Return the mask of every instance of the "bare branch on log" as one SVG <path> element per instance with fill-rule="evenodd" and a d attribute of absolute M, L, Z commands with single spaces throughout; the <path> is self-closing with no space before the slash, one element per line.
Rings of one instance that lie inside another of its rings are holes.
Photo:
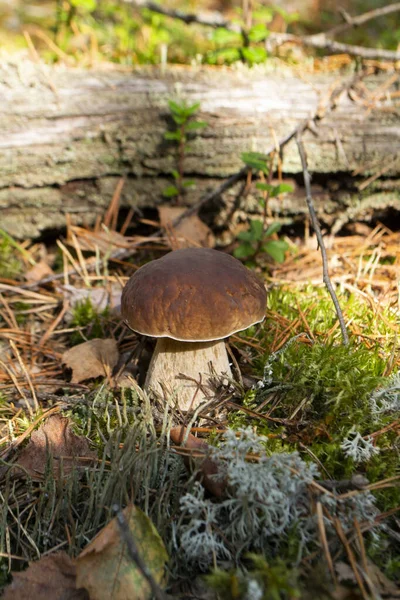
<path fill-rule="evenodd" d="M 220 18 L 210 17 L 205 16 L 194 13 L 186 13 L 180 10 L 168 9 L 160 5 L 150 1 L 132 0 L 124 0 L 125 2 L 142 9 L 145 8 L 161 15 L 180 20 L 187 24 L 191 24 L 193 23 L 214 28 L 221 27 L 233 31 L 240 31 L 240 28 L 236 25 L 224 19 L 221 14 Z"/>
<path fill-rule="evenodd" d="M 332 28 L 324 33 L 325 36 L 333 36 L 344 32 L 352 28 L 358 27 L 371 20 L 400 11 L 400 1 L 399 2 L 371 10 L 354 17 L 350 16 L 347 12 L 341 11 L 345 19 L 345 23 Z"/>
<path fill-rule="evenodd" d="M 279 46 L 289 42 L 327 51 L 332 53 L 345 54 L 356 57 L 373 60 L 377 60 L 396 61 L 400 60 L 400 51 L 393 51 L 376 48 L 370 48 L 337 42 L 326 38 L 326 34 L 322 33 L 314 35 L 301 37 L 290 34 L 272 33 L 266 41 L 266 48 L 269 52 L 273 52 Z"/>
<path fill-rule="evenodd" d="M 303 174 L 306 191 L 306 200 L 312 224 L 317 237 L 319 247 L 321 252 L 323 267 L 323 280 L 332 299 L 338 318 L 341 330 L 344 345 L 349 345 L 349 339 L 342 311 L 329 275 L 328 262 L 328 258 L 321 230 L 314 206 L 311 193 L 311 179 L 308 170 L 306 156 L 300 132 L 296 137 L 296 141 L 303 169 Z"/>

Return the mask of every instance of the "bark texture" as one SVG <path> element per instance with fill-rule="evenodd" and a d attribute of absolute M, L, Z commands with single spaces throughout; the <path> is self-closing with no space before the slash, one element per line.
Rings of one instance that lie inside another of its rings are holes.
<path fill-rule="evenodd" d="M 395 159 L 400 149 L 400 109 L 388 95 L 399 85 L 390 74 L 372 75 L 363 81 L 363 96 L 357 86 L 336 95 L 334 109 L 324 117 L 331 91 L 354 79 L 354 74 L 302 75 L 241 67 L 235 70 L 176 67 L 161 73 L 156 69 L 143 69 L 131 72 L 69 70 L 64 67 L 50 67 L 26 62 L 4 63 L 0 66 L 0 90 L 2 101 L 0 112 L 0 195 L 1 227 L 19 238 L 36 236 L 46 229 L 65 225 L 65 214 L 69 213 L 75 223 L 91 223 L 108 206 L 120 177 L 126 178 L 121 198 L 122 206 L 154 206 L 163 201 L 162 191 L 171 183 L 171 170 L 176 168 L 176 148 L 164 140 L 164 134 L 171 125 L 167 103 L 168 99 L 182 97 L 189 102 L 201 101 L 201 118 L 209 124 L 191 143 L 185 162 L 186 177 L 196 180 L 196 189 L 188 191 L 187 202 L 192 203 L 242 166 L 240 153 L 251 150 L 264 151 L 319 109 L 320 118 L 317 128 L 304 136 L 310 171 L 323 177 L 340 172 L 350 174 L 356 170 L 363 179 L 382 170 L 387 179 L 382 183 L 371 183 L 362 193 L 354 189 L 326 189 L 325 183 L 315 188 L 317 204 L 325 212 L 335 214 L 356 208 L 359 203 L 393 205 L 399 201 L 399 161 Z M 291 142 L 284 149 L 282 155 L 282 172 L 290 176 L 302 173 L 295 143 Z M 295 214 L 304 210 L 302 189 L 271 208 L 283 214 Z M 235 188 L 225 195 L 235 197 Z M 378 96 L 384 85 L 386 96 Z"/>

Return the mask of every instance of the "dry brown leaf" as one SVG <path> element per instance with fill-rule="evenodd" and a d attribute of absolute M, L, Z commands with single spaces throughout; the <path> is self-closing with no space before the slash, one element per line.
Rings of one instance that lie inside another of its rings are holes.
<path fill-rule="evenodd" d="M 189 433 L 186 441 L 183 447 L 193 451 L 193 454 L 184 457 L 184 461 L 187 468 L 191 468 L 193 464 L 200 469 L 199 479 L 206 489 L 216 497 L 221 497 L 225 494 L 226 485 L 225 481 L 215 477 L 218 473 L 218 465 L 208 456 L 209 446 L 205 441 L 200 439 Z M 181 426 L 170 429 L 170 435 L 171 439 L 176 445 L 181 445 L 184 438 L 186 429 Z M 199 451 L 196 458 L 196 450 Z"/>
<path fill-rule="evenodd" d="M 71 379 L 72 383 L 79 383 L 85 380 L 107 375 L 111 373 L 118 361 L 118 355 L 117 342 L 113 339 L 102 339 L 96 338 L 73 347 L 65 352 L 62 357 L 62 362 L 64 366 L 72 371 Z"/>
<path fill-rule="evenodd" d="M 55 273 L 52 270 L 48 263 L 44 260 L 40 260 L 40 261 L 27 271 L 24 276 L 28 283 L 35 283 L 46 277 L 51 276 Z"/>
<path fill-rule="evenodd" d="M 68 418 L 56 414 L 49 417 L 37 430 L 32 433 L 29 443 L 22 451 L 16 461 L 19 466 L 23 467 L 33 479 L 41 479 L 45 471 L 50 452 L 52 459 L 52 469 L 55 476 L 60 474 L 62 463 L 62 474 L 68 474 L 75 466 L 88 466 L 96 457 L 96 453 L 90 450 L 88 442 L 86 438 L 78 436 L 73 432 Z"/>
<path fill-rule="evenodd" d="M 129 556 L 126 543 L 122 537 L 117 521 L 114 519 L 106 526 L 99 533 L 77 558 L 77 585 L 84 587 L 88 590 L 91 600 L 148 600 L 152 595 L 149 584 L 133 559 Z M 127 527 L 135 543 L 138 553 L 157 584 L 163 585 L 165 577 L 165 564 L 169 558 L 162 540 L 150 519 L 134 505 L 129 505 L 123 512 Z"/>
<path fill-rule="evenodd" d="M 89 596 L 86 590 L 76 588 L 76 571 L 75 562 L 64 552 L 50 555 L 30 564 L 25 571 L 13 573 L 13 582 L 7 587 L 2 600 L 89 600 Z"/>
<path fill-rule="evenodd" d="M 161 225 L 164 228 L 171 239 L 171 246 L 175 249 L 197 246 L 204 247 L 214 247 L 215 243 L 215 238 L 210 228 L 196 215 L 192 215 L 186 218 L 174 228 L 172 222 L 187 210 L 185 207 L 170 206 L 166 205 L 158 207 L 158 211 Z"/>

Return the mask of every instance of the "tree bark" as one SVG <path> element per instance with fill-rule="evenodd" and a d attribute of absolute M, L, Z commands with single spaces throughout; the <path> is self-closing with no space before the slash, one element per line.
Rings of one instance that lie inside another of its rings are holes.
<path fill-rule="evenodd" d="M 164 201 L 163 190 L 172 183 L 171 171 L 176 167 L 176 147 L 164 139 L 164 134 L 171 126 L 167 101 L 179 97 L 201 104 L 200 118 L 209 124 L 190 143 L 184 165 L 186 177 L 196 181 L 196 189 L 187 191 L 186 204 L 191 204 L 242 167 L 241 152 L 253 150 L 263 152 L 305 120 L 319 112 L 315 127 L 303 134 L 310 172 L 316 174 L 314 192 L 318 211 L 329 220 L 335 220 L 348 213 L 352 215 L 365 207 L 395 205 L 399 202 L 400 161 L 396 160 L 400 147 L 399 105 L 390 96 L 398 84 L 390 74 L 368 76 L 361 84 L 337 95 L 332 111 L 328 106 L 332 91 L 352 81 L 354 73 L 311 74 L 297 75 L 283 67 L 281 71 L 241 67 L 236 69 L 171 67 L 162 74 L 159 69 L 145 68 L 131 72 L 113 70 L 83 71 L 24 62 L 0 65 L 0 90 L 2 101 L 0 112 L 0 226 L 18 238 L 35 237 L 47 229 L 63 227 L 67 212 L 74 223 L 92 223 L 108 206 L 121 175 L 125 178 L 120 205 L 127 207 L 153 207 Z M 306 211 L 301 183 L 301 166 L 295 143 L 291 141 L 282 151 L 281 172 L 300 183 L 295 192 L 272 204 L 272 209 L 281 215 L 289 217 Z M 355 184 L 381 172 L 385 179 L 372 182 L 361 192 Z M 229 203 L 238 191 L 234 188 L 225 194 L 224 200 Z M 358 172 L 356 181 L 350 174 Z"/>

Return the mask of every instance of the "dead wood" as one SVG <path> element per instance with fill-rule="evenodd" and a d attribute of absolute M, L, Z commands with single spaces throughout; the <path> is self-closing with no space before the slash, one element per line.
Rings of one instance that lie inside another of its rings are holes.
<path fill-rule="evenodd" d="M 0 165 L 0 195 L 1 227 L 19 238 L 36 236 L 46 229 L 62 227 L 69 212 L 73 223 L 92 223 L 109 205 L 121 176 L 126 177 L 119 201 L 126 207 L 155 206 L 164 201 L 162 192 L 171 182 L 171 171 L 176 165 L 175 147 L 163 139 L 170 124 L 167 100 L 178 96 L 201 103 L 201 118 L 209 124 L 191 143 L 185 162 L 186 175 L 196 181 L 196 189 L 187 193 L 187 204 L 193 204 L 242 168 L 240 153 L 251 150 L 264 151 L 295 130 L 301 123 L 317 114 L 317 125 L 303 134 L 310 172 L 318 175 L 313 191 L 317 211 L 330 225 L 339 219 L 345 222 L 359 213 L 399 203 L 399 128 L 398 81 L 396 74 L 369 74 L 362 78 L 353 74 L 295 74 L 286 69 L 279 72 L 240 67 L 236 70 L 174 67 L 161 74 L 159 70 L 146 68 L 132 72 L 71 70 L 64 67 L 53 68 L 25 61 L 21 63 L 4 63 L 0 68 L 0 89 L 3 101 L 0 117 L 2 131 Z M 304 189 L 295 184 L 295 193 L 272 205 L 271 209 L 283 216 L 305 214 Z M 295 143 L 291 140 L 281 152 L 281 169 L 285 176 L 296 177 L 302 170 Z M 234 185 L 223 198 L 229 202 L 238 193 Z"/>

